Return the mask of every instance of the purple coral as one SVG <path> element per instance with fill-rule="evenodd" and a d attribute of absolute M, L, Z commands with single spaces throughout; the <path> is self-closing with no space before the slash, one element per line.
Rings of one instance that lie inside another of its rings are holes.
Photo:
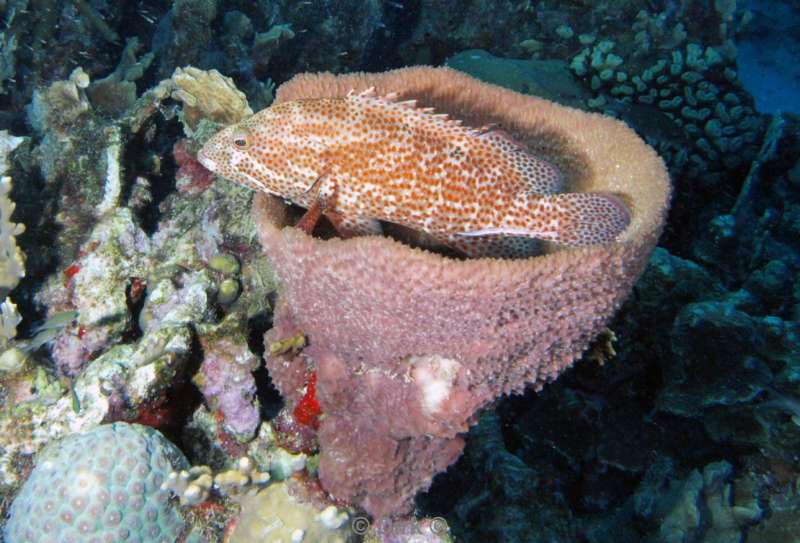
<path fill-rule="evenodd" d="M 198 374 L 194 377 L 194 381 L 200 389 L 210 407 L 221 414 L 226 430 L 238 437 L 249 440 L 254 434 L 260 421 L 255 382 L 252 373 L 259 365 L 259 360 L 249 350 L 245 341 L 236 342 L 228 338 L 214 339 L 201 337 L 204 354 L 204 359 Z"/>
<path fill-rule="evenodd" d="M 77 375 L 91 358 L 93 354 L 98 352 L 106 345 L 109 335 L 108 328 L 94 328 L 89 330 L 80 329 L 75 332 L 71 330 L 65 330 L 54 341 L 51 352 L 52 357 L 61 371 L 66 375 L 72 376 Z"/>

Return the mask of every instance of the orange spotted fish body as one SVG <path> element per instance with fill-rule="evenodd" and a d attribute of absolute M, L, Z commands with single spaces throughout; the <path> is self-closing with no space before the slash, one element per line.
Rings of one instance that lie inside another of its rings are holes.
<path fill-rule="evenodd" d="M 348 235 L 381 233 L 380 220 L 396 223 L 424 232 L 435 239 L 472 255 L 509 255 L 527 251 L 524 240 L 543 239 L 570 245 L 586 245 L 613 241 L 629 222 L 629 211 L 619 198 L 607 193 L 563 193 L 563 179 L 556 167 L 534 156 L 501 131 L 475 129 L 424 108 L 418 108 L 413 101 L 399 102 L 392 96 L 379 98 L 372 91 L 335 98 L 308 99 L 277 104 L 217 133 L 201 150 L 197 159 L 209 169 L 226 178 L 284 198 L 306 208 L 323 201 L 325 213 L 341 233 Z"/>

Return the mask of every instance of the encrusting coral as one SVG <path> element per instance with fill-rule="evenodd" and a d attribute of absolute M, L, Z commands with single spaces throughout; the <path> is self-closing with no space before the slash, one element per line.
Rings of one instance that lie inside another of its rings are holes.
<path fill-rule="evenodd" d="M 582 112 L 483 83 L 449 69 L 409 68 L 380 74 L 300 75 L 278 89 L 276 103 L 307 98 L 340 96 L 374 87 L 380 96 L 396 91 L 399 100 L 416 99 L 420 105 L 453 115 L 473 127 L 495 124 L 562 170 L 569 191 L 605 191 L 623 195 L 632 212 L 630 224 L 614 243 L 564 250 L 548 247 L 542 255 L 521 260 L 477 259 L 461 261 L 417 249 L 385 237 L 320 240 L 294 228 L 287 228 L 287 209 L 276 198 L 257 194 L 253 210 L 261 241 L 283 284 L 272 329 L 264 338 L 268 345 L 302 331 L 310 343 L 299 356 L 277 355 L 266 360 L 271 378 L 292 406 L 307 398 L 307 385 L 315 380 L 319 407 L 320 481 L 334 497 L 359 505 L 378 518 L 409 512 L 415 492 L 428 486 L 433 475 L 455 461 L 464 446 L 461 436 L 477 411 L 502 394 L 544 385 L 577 359 L 623 301 L 643 269 L 661 231 L 669 202 L 670 184 L 662 160 L 621 121 Z"/>

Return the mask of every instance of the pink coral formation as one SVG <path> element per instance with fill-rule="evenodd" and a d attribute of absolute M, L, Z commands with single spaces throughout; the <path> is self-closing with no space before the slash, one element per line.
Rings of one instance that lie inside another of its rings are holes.
<path fill-rule="evenodd" d="M 383 236 L 320 240 L 287 225 L 287 211 L 279 200 L 259 193 L 253 204 L 261 242 L 283 281 L 273 327 L 264 338 L 268 344 L 304 332 L 310 344 L 298 355 L 275 355 L 266 361 L 272 379 L 292 407 L 305 396 L 308 374 L 317 373 L 316 396 L 322 411 L 319 433 L 321 483 L 334 497 L 359 505 L 378 518 L 410 512 L 414 493 L 429 486 L 432 476 L 458 458 L 463 446 L 462 435 L 478 411 L 500 395 L 550 381 L 578 358 L 619 306 L 644 268 L 663 226 L 671 189 L 661 158 L 627 127 L 617 120 L 572 109 L 489 85 L 448 69 L 410 68 L 374 75 L 301 75 L 279 88 L 277 102 L 313 97 L 334 97 L 375 87 L 379 94 L 397 92 L 400 100 L 415 99 L 423 106 L 456 115 L 473 127 L 494 123 L 561 170 L 568 190 L 576 192 L 609 192 L 621 194 L 631 211 L 630 225 L 615 243 L 563 250 L 547 246 L 543 255 L 519 260 L 487 259 L 457 260 L 412 247 Z"/>

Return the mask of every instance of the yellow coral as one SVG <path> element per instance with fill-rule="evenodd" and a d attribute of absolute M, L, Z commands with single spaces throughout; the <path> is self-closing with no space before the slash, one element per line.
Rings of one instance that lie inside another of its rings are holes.
<path fill-rule="evenodd" d="M 170 79 L 161 83 L 168 87 L 172 98 L 183 102 L 186 121 L 193 129 L 202 117 L 224 125 L 236 123 L 253 112 L 248 105 L 245 95 L 235 87 L 232 79 L 221 75 L 217 70 L 204 71 L 191 66 L 183 68 L 177 68 Z"/>

